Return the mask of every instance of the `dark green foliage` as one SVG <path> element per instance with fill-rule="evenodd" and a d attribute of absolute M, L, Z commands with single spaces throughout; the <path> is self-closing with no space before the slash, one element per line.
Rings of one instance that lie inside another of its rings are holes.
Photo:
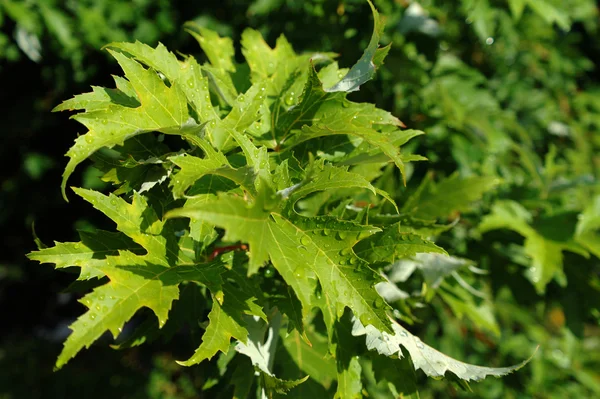
<path fill-rule="evenodd" d="M 289 124 L 280 124 L 273 137 L 288 143 L 297 156 L 276 171 L 283 181 L 273 183 L 276 191 L 307 177 L 329 176 L 330 162 L 351 169 L 339 173 L 335 190 L 318 191 L 304 184 L 309 196 L 297 200 L 295 208 L 306 219 L 325 214 L 375 226 L 394 226 L 359 242 L 353 252 L 386 273 L 385 289 L 379 290 L 404 326 L 431 346 L 455 358 L 496 367 L 519 363 L 541 345 L 530 364 L 511 376 L 471 384 L 472 394 L 445 381 L 421 380 L 423 373 L 410 374 L 418 362 L 410 359 L 379 361 L 377 352 L 368 352 L 361 337 L 343 335 L 352 324 L 346 313 L 329 331 L 340 331 L 331 341 L 362 351 L 360 361 L 348 357 L 342 349 L 331 351 L 338 359 L 327 358 L 326 314 L 313 320 L 317 330 L 301 329 L 302 317 L 294 314 L 288 287 L 271 284 L 282 279 L 272 265 L 260 270 L 264 295 L 258 303 L 276 303 L 291 325 L 277 343 L 275 376 L 292 382 L 311 374 L 316 375 L 289 392 L 288 396 L 332 397 L 336 391 L 360 395 L 359 386 L 348 384 L 340 391 L 334 380 L 362 375 L 362 388 L 372 397 L 388 398 L 402 391 L 408 396 L 418 389 L 422 396 L 523 397 L 592 397 L 600 394 L 598 345 L 600 310 L 600 203 L 597 65 L 597 9 L 594 1 L 523 0 L 407 1 L 375 1 L 386 23 L 380 42 L 387 47 L 372 59 L 376 66 L 388 54 L 373 80 L 347 96 L 355 104 L 373 103 L 410 128 L 427 134 L 409 140 L 391 139 L 403 149 L 395 167 L 377 164 L 395 155 L 377 153 L 384 147 L 355 148 L 352 139 L 342 141 L 314 125 L 302 134 L 322 136 L 317 140 L 303 141 L 300 135 L 286 135 Z M 141 2 L 132 14 L 122 1 L 99 2 L 105 20 L 86 25 L 70 3 L 25 1 L 22 14 L 6 11 L 17 2 L 0 2 L 0 58 L 24 61 L 13 33 L 20 29 L 20 44 L 39 36 L 45 77 L 61 77 L 59 87 L 30 114 L 42 115 L 60 99 L 88 89 L 68 86 L 72 77 L 83 80 L 101 71 L 88 84 L 107 84 L 106 57 L 97 55 L 99 47 L 116 40 L 140 40 L 154 46 L 159 39 L 183 53 L 199 54 L 179 25 L 190 18 L 197 24 L 186 26 L 204 38 L 209 27 L 237 43 L 247 25 L 258 29 L 271 47 L 282 32 L 297 52 L 336 51 L 342 77 L 370 43 L 366 28 L 369 5 L 363 1 L 260 1 L 250 2 L 226 1 L 203 9 L 158 3 L 157 7 Z M 233 190 L 232 176 L 258 194 L 261 188 L 248 183 L 244 156 L 211 159 L 210 170 L 220 169 L 218 177 L 191 175 L 189 184 L 175 184 L 172 177 L 196 166 L 192 157 L 169 153 L 182 144 L 167 136 L 163 143 L 141 135 L 110 151 L 100 150 L 93 155 L 94 165 L 104 172 L 88 176 L 86 188 L 108 189 L 98 176 L 118 186 L 114 193 L 128 198 L 146 182 L 148 201 L 162 220 L 162 207 L 193 206 L 199 211 L 214 192 Z M 257 392 L 244 372 L 252 366 L 245 358 L 224 356 L 183 371 L 157 365 L 151 381 L 146 381 L 148 396 L 163 397 L 159 387 L 171 387 L 174 397 L 192 397 L 203 389 L 210 398 L 220 391 L 229 398 L 235 389 L 221 390 L 217 381 L 230 381 L 238 392 Z M 23 156 L 11 162 L 22 166 L 18 175 L 11 171 L 2 187 L 3 200 L 11 209 L 21 205 L 14 193 L 41 189 L 40 181 L 58 183 L 64 152 L 76 134 L 48 128 L 48 119 L 32 123 L 32 130 L 62 139 L 55 155 L 39 144 L 30 151 L 24 143 L 35 141 L 9 128 L 9 146 L 24 138 Z M 166 349 L 177 359 L 186 359 L 200 342 L 205 325 L 193 329 L 219 301 L 200 291 L 197 309 L 173 306 L 165 335 L 190 330 L 187 347 Z M 98 227 L 114 229 L 78 203 L 59 212 L 34 197 L 33 217 L 43 241 L 73 239 L 68 225 L 60 236 L 51 231 L 59 222 L 47 215 L 83 214 Z M 219 235 L 206 233 L 208 226 L 199 221 L 189 229 L 204 238 L 191 251 L 208 258 Z M 287 90 L 280 100 L 282 109 L 297 103 L 303 88 L 276 81 L 268 90 Z M 220 80 L 231 65 L 218 65 L 204 45 L 203 50 L 211 64 L 204 67 L 209 79 Z M 236 93 L 248 90 L 239 52 L 231 78 Z M 28 278 L 10 257 L 12 264 L 0 265 L 2 282 Z M 338 67 L 316 65 L 325 89 L 336 84 Z M 308 362 L 299 368 L 297 342 L 312 341 L 303 358 L 316 357 L 321 374 Z M 211 100 L 221 109 L 231 109 L 236 97 L 225 89 Z M 269 135 L 262 137 L 260 127 L 250 127 L 254 144 L 276 150 Z M 150 313 L 141 312 L 137 325 L 155 333 L 158 324 Z M 71 40 L 47 21 L 68 17 Z M 164 204 L 168 181 L 178 202 Z M 121 344 L 123 348 L 143 343 L 135 334 Z M 0 286 L 2 304 L 15 292 Z M 92 288 L 78 281 L 71 289 L 87 292 Z M 69 184 L 81 187 L 81 175 L 76 172 Z M 106 238 L 129 243 L 127 238 L 106 233 Z M 235 269 L 240 253 L 225 261 Z M 183 219 L 172 219 L 178 230 L 186 228 Z M 64 280 L 46 291 L 57 291 L 69 283 Z M 97 233 L 82 233 L 83 244 Z M 141 351 L 157 337 L 151 333 Z M 121 384 L 114 392 L 131 392 Z M 9 62 L 1 71 L 14 73 Z M 9 218 L 4 206 L 1 223 Z M 418 254 L 424 248 L 436 253 Z M 6 114 L 18 121 L 15 111 Z M 149 152 L 138 150 L 142 142 Z M 240 316 L 236 322 L 251 323 Z"/>

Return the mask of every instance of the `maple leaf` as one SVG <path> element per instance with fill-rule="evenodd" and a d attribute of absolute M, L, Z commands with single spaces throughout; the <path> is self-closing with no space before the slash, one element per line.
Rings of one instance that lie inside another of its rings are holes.
<path fill-rule="evenodd" d="M 367 348 L 389 357 L 396 355 L 400 358 L 404 356 L 402 351 L 401 346 L 407 350 L 411 357 L 415 370 L 421 369 L 425 374 L 431 377 L 444 377 L 448 371 L 465 381 L 478 381 L 490 375 L 497 377 L 506 375 L 520 369 L 529 362 L 535 353 L 528 359 L 517 365 L 509 367 L 501 367 L 497 368 L 477 366 L 461 362 L 443 354 L 427 345 L 395 321 L 392 325 L 393 334 L 379 331 L 372 326 L 364 326 L 358 319 L 354 318 L 353 323 L 352 336 L 365 336 Z"/>
<path fill-rule="evenodd" d="M 525 237 L 524 248 L 525 252 L 531 259 L 531 264 L 526 275 L 539 293 L 543 293 L 547 284 L 555 278 L 560 282 L 566 284 L 566 278 L 563 271 L 563 256 L 562 252 L 566 250 L 580 254 L 584 256 L 589 256 L 585 249 L 571 238 L 567 240 L 556 240 L 545 236 L 531 226 L 532 216 L 524 207 L 513 201 L 505 200 L 496 202 L 492 208 L 492 212 L 484 217 L 479 226 L 479 231 L 484 232 L 497 229 L 510 229 Z"/>
<path fill-rule="evenodd" d="M 53 247 L 34 252 L 29 257 L 34 260 L 57 263 L 57 267 L 64 267 L 70 264 L 81 267 L 83 278 L 106 276 L 110 282 L 94 289 L 80 300 L 89 309 L 71 325 L 72 333 L 66 340 L 64 348 L 57 361 L 56 368 L 60 368 L 80 350 L 84 347 L 88 347 L 107 330 L 117 337 L 125 324 L 141 307 L 147 307 L 154 311 L 161 327 L 165 324 L 172 302 L 178 298 L 179 292 L 178 284 L 185 281 L 195 281 L 208 287 L 216 297 L 223 297 L 220 274 L 225 270 L 219 262 L 203 264 L 197 264 L 181 250 L 175 250 L 170 242 L 176 238 L 172 231 L 159 220 L 141 195 L 135 193 L 131 204 L 113 195 L 107 196 L 91 190 L 75 189 L 75 192 L 114 221 L 121 233 L 109 235 L 103 232 L 86 235 L 82 243 L 57 244 Z M 90 236 L 99 240 L 86 244 Z M 128 249 L 135 241 L 134 252 Z M 139 253 L 140 246 L 146 253 Z M 175 249 L 180 247 L 175 243 Z"/>
<path fill-rule="evenodd" d="M 76 166 L 102 147 L 112 147 L 122 143 L 126 140 L 135 136 L 146 132 L 157 131 L 170 134 L 180 134 L 188 129 L 193 129 L 196 124 L 189 116 L 187 108 L 187 101 L 183 92 L 179 85 L 166 86 L 156 72 L 144 68 L 138 63 L 122 54 L 108 50 L 122 67 L 133 89 L 140 104 L 138 107 L 130 107 L 131 103 L 127 101 L 117 102 L 126 95 L 110 97 L 111 102 L 104 102 L 103 106 L 97 105 L 83 113 L 76 114 L 72 117 L 88 128 L 88 132 L 77 138 L 74 145 L 66 154 L 70 159 L 64 171 L 62 187 L 63 195 L 66 199 L 65 189 L 67 181 Z M 81 104 L 81 98 L 56 109 L 58 110 L 76 107 L 88 107 L 88 104 Z"/>
<path fill-rule="evenodd" d="M 366 323 L 372 323 L 385 330 L 386 326 L 385 305 L 373 287 L 381 278 L 355 255 L 351 248 L 361 239 L 377 231 L 375 228 L 325 217 L 306 218 L 285 211 L 267 192 L 263 192 L 252 205 L 241 198 L 224 195 L 199 207 L 178 209 L 169 212 L 166 217 L 187 217 L 205 220 L 226 230 L 225 239 L 231 241 L 241 240 L 249 243 L 250 253 L 249 276 L 254 273 L 269 259 L 285 280 L 294 290 L 303 306 L 304 314 L 312 308 L 317 281 L 322 288 L 323 298 L 319 306 L 326 308 L 331 317 L 326 323 L 331 327 L 336 315 L 341 315 L 347 305 Z"/>

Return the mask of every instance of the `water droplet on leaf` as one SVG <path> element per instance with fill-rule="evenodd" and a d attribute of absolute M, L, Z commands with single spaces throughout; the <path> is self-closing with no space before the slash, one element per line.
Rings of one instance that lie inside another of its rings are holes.
<path fill-rule="evenodd" d="M 338 231 L 337 234 L 337 238 L 341 240 L 344 240 L 348 235 L 348 233 L 344 231 Z"/>

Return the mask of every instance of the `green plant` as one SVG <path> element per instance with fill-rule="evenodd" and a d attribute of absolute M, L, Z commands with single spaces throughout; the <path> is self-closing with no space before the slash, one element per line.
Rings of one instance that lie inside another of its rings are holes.
<path fill-rule="evenodd" d="M 232 41 L 204 28 L 189 26 L 210 62 L 200 66 L 192 56 L 179 60 L 162 45 L 152 48 L 140 43 L 113 43 L 107 46 L 126 76 L 115 77 L 116 89 L 98 88 L 60 104 L 55 110 L 84 110 L 72 116 L 89 130 L 70 148 L 62 186 L 65 197 L 67 180 L 77 165 L 90 157 L 116 189 L 108 195 L 89 189 L 74 188 L 74 192 L 115 222 L 118 231 L 81 231 L 81 242 L 61 243 L 29 254 L 29 258 L 61 268 L 80 267 L 79 279 L 95 287 L 80 300 L 89 309 L 75 323 L 55 366 L 59 368 L 109 330 L 121 349 L 176 334 L 183 329 L 204 330 L 199 348 L 183 365 L 193 365 L 213 358 L 211 377 L 202 385 L 204 391 L 246 397 L 253 388 L 262 397 L 283 393 L 341 397 L 417 395 L 415 368 L 432 377 L 448 377 L 467 387 L 466 381 L 504 375 L 523 365 L 501 368 L 473 366 L 453 359 L 429 347 L 401 325 L 415 322 L 414 310 L 439 297 L 455 315 L 466 316 L 483 328 L 498 334 L 488 295 L 475 290 L 477 270 L 470 260 L 449 256 L 432 239 L 454 225 L 435 223 L 455 211 L 466 211 L 500 183 L 497 178 L 452 176 L 435 184 L 428 178 L 411 194 L 401 188 L 411 174 L 407 164 L 426 159 L 406 151 L 406 143 L 423 132 L 403 129 L 400 120 L 370 103 L 352 102 L 346 97 L 372 78 L 391 48 L 378 46 L 384 25 L 373 7 L 375 31 L 361 59 L 349 69 L 340 68 L 329 53 L 296 54 L 283 35 L 271 49 L 256 30 L 246 30 L 241 39 L 246 64 L 236 64 Z M 140 313 L 133 332 L 121 331 L 135 313 Z M 144 306 L 156 315 L 139 312 Z"/>

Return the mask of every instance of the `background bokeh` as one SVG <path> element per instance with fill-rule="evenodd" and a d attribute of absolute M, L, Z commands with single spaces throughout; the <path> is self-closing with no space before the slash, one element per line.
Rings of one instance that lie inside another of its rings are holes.
<path fill-rule="evenodd" d="M 487 272 L 484 283 L 494 299 L 495 324 L 478 323 L 473 309 L 463 309 L 463 320 L 448 311 L 446 302 L 434 301 L 417 316 L 425 322 L 414 328 L 425 341 L 450 355 L 476 364 L 505 365 L 522 361 L 538 344 L 542 346 L 528 367 L 506 378 L 473 385 L 474 393 L 464 392 L 446 381 L 420 381 L 421 397 L 600 397 L 600 162 L 600 112 L 598 6 L 594 0 L 421 0 L 382 0 L 373 2 L 386 19 L 385 43 L 393 42 L 392 50 L 374 82 L 364 85 L 352 99 L 373 102 L 397 115 L 409 128 L 422 129 L 428 134 L 412 141 L 413 150 L 430 158 L 410 169 L 409 191 L 425 177 L 437 180 L 458 173 L 461 177 L 486 176 L 502 178 L 500 187 L 439 240 L 452 254 L 470 259 Z M 364 0 L 153 1 L 149 0 L 0 0 L 0 226 L 3 240 L 0 263 L 0 398 L 179 398 L 212 397 L 205 377 L 209 364 L 184 369 L 173 362 L 194 350 L 193 343 L 178 339 L 122 351 L 110 349 L 108 338 L 84 352 L 59 372 L 53 373 L 53 365 L 72 320 L 83 310 L 76 300 L 87 287 L 73 284 L 74 276 L 29 262 L 24 255 L 35 248 L 32 224 L 42 242 L 76 240 L 76 229 L 107 226 L 107 221 L 73 196 L 69 205 L 60 197 L 60 176 L 66 163 L 63 155 L 83 128 L 65 115 L 49 112 L 61 101 L 89 89 L 90 85 L 110 86 L 110 75 L 121 73 L 102 46 L 113 41 L 141 41 L 154 46 L 161 40 L 170 50 L 204 59 L 194 39 L 183 30 L 183 23 L 192 21 L 238 40 L 244 27 L 258 28 L 270 44 L 284 33 L 297 51 L 321 50 L 338 52 L 340 65 L 349 66 L 359 57 L 370 36 L 370 9 Z M 106 185 L 93 167 L 83 167 L 70 179 L 72 185 L 101 189 Z M 532 264 L 564 269 L 564 275 L 542 288 L 531 273 Z M 482 223 L 490 225 L 490 214 L 499 216 L 507 225 L 485 232 Z M 519 204 L 518 212 L 502 214 L 509 204 Z M 572 250 L 575 242 L 586 251 Z M 515 228 L 523 222 L 531 229 Z"/>

